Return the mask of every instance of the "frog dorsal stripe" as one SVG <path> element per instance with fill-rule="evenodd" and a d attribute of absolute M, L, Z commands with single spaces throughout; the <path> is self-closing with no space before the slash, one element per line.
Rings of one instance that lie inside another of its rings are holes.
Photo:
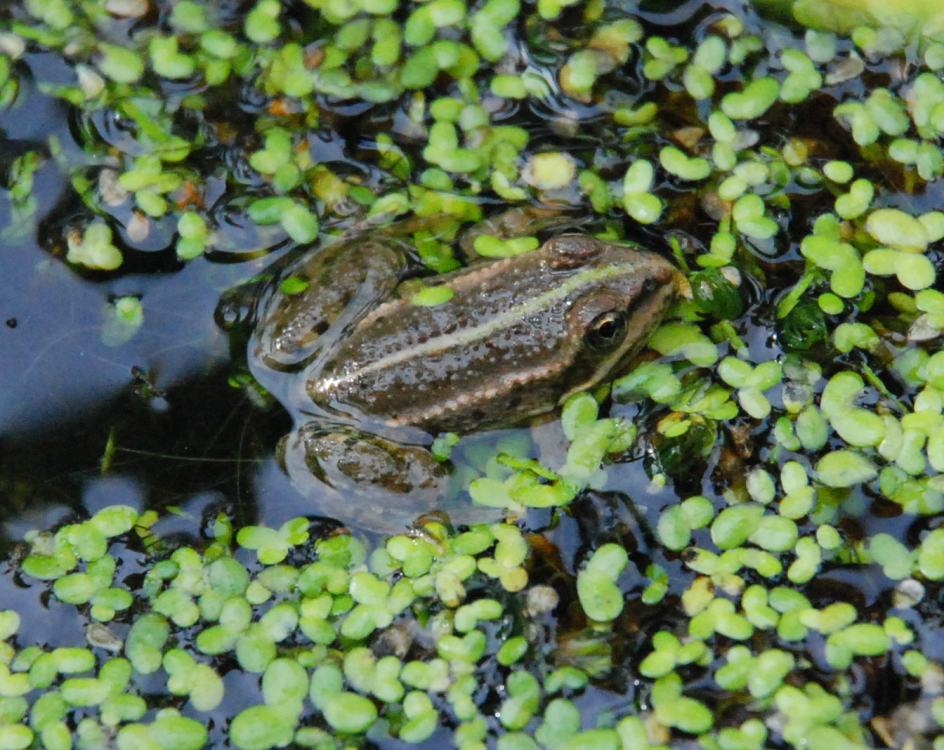
<path fill-rule="evenodd" d="M 533 368 L 504 374 L 501 378 L 478 390 L 461 393 L 433 405 L 418 409 L 401 409 L 397 415 L 386 420 L 387 425 L 394 427 L 427 423 L 446 418 L 484 400 L 496 400 L 513 393 L 516 389 L 554 376 L 576 355 L 574 350 L 582 345 L 579 341 L 570 341 L 568 352 L 560 352 L 560 359 L 540 369 Z M 638 326 L 635 335 L 627 335 L 616 349 L 601 360 L 587 377 L 574 385 L 559 398 L 558 404 L 562 404 L 572 394 L 592 388 L 600 383 L 623 361 L 627 360 L 643 345 L 648 334 L 659 322 L 671 297 L 656 293 L 643 298 L 635 308 Z M 533 416 L 545 412 L 546 408 L 537 406 L 529 413 L 521 413 L 521 417 Z M 639 328 L 645 328 L 645 335 L 639 336 Z"/>
<path fill-rule="evenodd" d="M 635 274 L 639 268 L 634 262 L 590 267 L 577 272 L 556 286 L 477 325 L 447 334 L 442 334 L 414 346 L 393 351 L 379 359 L 328 377 L 324 377 L 317 383 L 317 392 L 326 394 L 363 376 L 397 366 L 412 359 L 431 356 L 438 352 L 470 345 L 485 340 L 515 322 L 548 308 L 554 303 L 576 294 L 583 287 L 609 279 Z"/>

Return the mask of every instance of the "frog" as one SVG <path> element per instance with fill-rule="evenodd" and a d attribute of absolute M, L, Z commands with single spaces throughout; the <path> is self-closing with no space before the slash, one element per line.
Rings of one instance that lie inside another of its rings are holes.
<path fill-rule="evenodd" d="M 680 287 L 680 273 L 665 257 L 641 245 L 601 239 L 569 227 L 553 232 L 535 249 L 508 258 L 481 258 L 455 270 L 429 275 L 412 240 L 412 224 L 359 234 L 307 250 L 275 271 L 254 298 L 247 351 L 250 368 L 255 378 L 295 416 L 295 428 L 279 445 L 279 460 L 295 486 L 321 501 L 332 495 L 327 514 L 345 523 L 386 532 L 444 508 L 449 468 L 430 448 L 435 436 L 445 433 L 466 434 L 521 425 L 554 411 L 572 394 L 597 387 L 625 371 L 674 302 Z M 503 218 L 487 223 L 484 232 L 505 235 L 522 225 L 520 214 L 514 222 Z M 482 227 L 475 227 L 457 241 L 468 256 Z M 534 229 L 554 229 L 555 221 L 530 213 Z M 422 288 L 438 289 L 434 305 L 423 302 Z"/>

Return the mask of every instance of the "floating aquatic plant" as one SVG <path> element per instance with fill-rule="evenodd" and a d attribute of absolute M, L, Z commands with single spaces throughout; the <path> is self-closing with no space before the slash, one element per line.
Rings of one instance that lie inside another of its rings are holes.
<path fill-rule="evenodd" d="M 707 749 L 874 747 L 885 725 L 862 720 L 873 708 L 868 679 L 894 674 L 905 696 L 928 705 L 928 736 L 941 734 L 940 666 L 919 623 L 944 578 L 944 536 L 935 524 L 944 506 L 944 355 L 939 350 L 944 311 L 938 276 L 944 221 L 917 197 L 944 173 L 942 45 L 904 46 L 911 29 L 870 29 L 865 22 L 889 17 L 873 4 L 853 16 L 797 0 L 792 13 L 821 29 L 770 33 L 750 15 L 712 13 L 693 43 L 595 3 L 543 0 L 533 7 L 509 0 L 478 3 L 306 0 L 304 8 L 257 0 L 236 18 L 211 4 L 181 0 L 152 15 L 146 2 L 23 1 L 0 14 L 0 105 L 14 108 L 32 84 L 26 69 L 36 52 L 67 60 L 63 75 L 35 86 L 69 106 L 84 142 L 78 152 L 36 143 L 12 163 L 6 184 L 19 231 L 32 231 L 43 169 L 60 169 L 76 195 L 67 226 L 49 225 L 49 249 L 77 270 L 113 281 L 151 252 L 169 254 L 168 267 L 209 263 L 218 251 L 256 252 L 288 243 L 304 247 L 351 224 L 438 218 L 412 232 L 418 258 L 433 272 L 446 272 L 475 259 L 460 256 L 454 238 L 493 204 L 547 203 L 591 218 L 587 230 L 614 241 L 666 242 L 689 287 L 633 369 L 606 389 L 574 395 L 561 408 L 557 454 L 511 439 L 477 453 L 449 434 L 433 444 L 437 458 L 454 462 L 464 502 L 506 512 L 509 520 L 452 529 L 434 518 L 405 533 L 370 541 L 298 518 L 274 526 L 213 517 L 199 543 L 161 542 L 149 514 L 118 505 L 26 537 L 21 576 L 87 625 L 87 643 L 51 646 L 31 642 L 26 613 L 0 611 L 0 747 L 204 747 L 224 733 L 240 749 L 394 741 L 419 744 L 449 731 L 457 746 L 659 748 L 695 739 Z M 588 523 L 604 488 L 630 492 L 640 539 L 605 521 L 588 546 L 565 550 L 548 541 L 556 524 Z M 149 326 L 151 298 L 123 289 L 105 307 L 101 337 L 118 346 Z M 528 225 L 509 233 L 484 231 L 465 250 L 487 259 L 515 256 L 537 248 L 546 230 Z M 822 584 L 865 565 L 883 594 L 874 601 L 825 601 Z M 610 712 L 582 716 L 583 696 L 631 672 L 637 693 Z M 357 154 L 319 138 L 337 123 L 358 125 Z M 432 307 L 449 302 L 449 286 L 433 283 L 416 288 L 412 303 Z M 627 490 L 611 462 L 639 458 L 644 478 Z M 140 585 L 122 571 L 121 550 L 141 557 Z M 232 711 L 230 680 L 248 675 L 240 705 Z M 284 294 L 306 293 L 311 282 L 289 277 Z M 111 141 L 86 122 L 119 122 Z M 933 37 L 936 16 L 922 8 L 924 36 Z M 246 239 L 234 239 L 227 222 L 245 221 Z M 678 501 L 646 504 L 674 485 Z M 526 113 L 554 113 L 535 129 Z M 719 712 L 717 689 L 736 710 Z"/>

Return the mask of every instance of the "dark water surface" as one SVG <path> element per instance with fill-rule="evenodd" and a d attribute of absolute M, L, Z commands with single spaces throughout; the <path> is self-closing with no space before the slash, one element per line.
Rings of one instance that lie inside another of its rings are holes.
<path fill-rule="evenodd" d="M 0 236 L 0 554 L 0 607 L 19 610 L 33 642 L 52 645 L 83 642 L 82 623 L 73 608 L 48 595 L 44 584 L 28 583 L 15 572 L 16 544 L 29 529 L 47 529 L 62 521 L 118 502 L 163 513 L 155 528 L 164 539 L 197 541 L 207 519 L 224 509 L 237 524 L 278 524 L 297 515 L 319 516 L 319 501 L 304 498 L 291 484 L 274 459 L 276 443 L 292 426 L 288 414 L 238 382 L 245 373 L 244 357 L 213 321 L 220 293 L 261 270 L 272 258 L 236 252 L 178 264 L 159 233 L 135 252 L 116 276 L 80 274 L 64 263 L 58 229 L 79 210 L 59 166 L 50 158 L 37 175 L 39 230 L 20 237 Z M 594 714 L 625 704 L 636 692 L 633 657 L 659 628 L 668 628 L 682 617 L 678 596 L 691 580 L 678 556 L 666 554 L 652 536 L 661 509 L 680 498 L 700 493 L 716 497 L 743 467 L 733 460 L 732 438 L 727 434 L 703 464 L 694 464 L 661 489 L 653 489 L 646 471 L 654 459 L 650 451 L 612 467 L 606 489 L 585 494 L 560 520 L 536 510 L 526 519 L 529 530 L 545 531 L 551 543 L 531 575 L 536 582 L 571 576 L 587 550 L 605 541 L 621 541 L 641 570 L 654 561 L 669 570 L 670 594 L 660 607 L 643 607 L 615 647 L 622 657 L 605 687 L 589 690 L 576 702 Z M 614 147 L 619 136 L 598 109 L 573 104 L 560 95 L 541 107 L 510 104 L 500 121 L 529 126 L 532 149 L 555 148 L 583 156 Z M 397 122 L 391 106 L 375 107 L 366 115 L 351 106 L 326 106 L 325 124 L 312 146 L 316 160 L 363 172 L 368 185 L 381 189 L 367 156 L 374 157 L 371 138 Z M 781 354 L 772 312 L 776 293 L 792 284 L 799 268 L 796 244 L 786 243 L 771 256 L 755 258 L 767 274 L 768 290 L 748 287 L 746 313 L 734 324 L 756 363 Z M 70 160 L 96 162 L 75 137 L 84 125 L 60 103 L 25 84 L 20 106 L 0 114 L 0 133 L 7 139 L 45 142 L 54 134 Z M 837 600 L 851 601 L 863 612 L 888 610 L 893 584 L 877 567 L 834 567 L 804 588 L 816 607 Z M 859 161 L 857 151 L 829 113 L 841 87 L 767 122 L 761 137 L 774 142 L 778 134 L 836 136 L 836 157 Z M 671 10 L 645 10 L 640 17 L 653 29 L 668 29 L 681 38 L 703 35 L 708 20 L 738 3 L 692 0 Z M 858 539 L 880 530 L 913 539 L 929 522 L 909 516 L 888 518 L 880 501 L 870 508 L 864 501 L 858 511 L 846 513 L 839 527 Z M 128 342 L 112 347 L 101 340 L 105 309 L 111 300 L 129 294 L 142 299 L 144 324 Z M 868 666 L 856 670 L 857 691 L 870 696 L 875 713 L 912 695 L 890 668 L 870 673 Z M 256 701 L 256 677 L 231 669 L 226 675 L 227 699 L 210 724 L 219 743 L 222 718 Z M 699 215 L 680 187 L 675 227 L 706 244 L 718 224 Z M 808 216 L 821 211 L 822 196 L 805 198 L 802 186 L 794 186 L 792 215 L 783 219 L 794 235 L 803 236 Z M 935 636 L 941 616 L 913 617 L 929 658 L 944 659 L 944 639 Z M 27 55 L 25 79 L 55 80 L 61 73 L 53 56 Z M 146 561 L 142 551 L 125 550 L 117 580 L 135 581 Z M 667 251 L 664 231 L 637 229 L 637 239 Z M 578 118 L 580 133 L 562 132 L 553 121 L 564 110 Z M 939 194 L 909 195 L 910 209 L 939 204 Z M 747 442 L 765 444 L 771 425 L 764 424 L 747 433 Z M 811 674 L 825 670 L 821 642 L 813 644 Z M 693 695 L 714 689 L 709 675 L 685 688 Z M 649 86 L 636 70 L 624 85 L 633 92 Z M 103 137 L 119 138 L 115 123 L 95 122 Z M 8 196 L 0 193 L 0 227 L 9 224 Z M 638 406 L 614 406 L 614 415 L 639 418 Z M 239 249 L 240 218 L 234 214 L 227 229 Z M 678 126 L 691 122 L 695 112 L 678 107 Z M 625 171 L 625 161 L 614 154 L 613 175 Z M 446 740 L 444 729 L 426 743 L 432 748 Z M 707 547 L 707 529 L 695 534 L 695 544 Z M 880 82 L 885 74 L 877 64 L 868 74 Z M 219 196 L 219 215 L 227 213 L 227 195 Z M 160 693 L 164 685 L 156 678 L 149 692 Z M 243 250 L 256 248 L 255 239 L 245 241 Z"/>

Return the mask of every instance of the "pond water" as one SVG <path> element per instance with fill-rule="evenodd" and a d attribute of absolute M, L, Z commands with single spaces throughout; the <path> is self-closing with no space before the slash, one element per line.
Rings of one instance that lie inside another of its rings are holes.
<path fill-rule="evenodd" d="M 940 360 L 944 158 L 936 146 L 944 106 L 940 46 L 857 31 L 851 37 L 808 33 L 764 20 L 741 2 L 509 4 L 492 0 L 482 23 L 507 27 L 498 43 L 445 0 L 427 18 L 366 3 L 357 18 L 393 24 L 358 27 L 329 2 L 117 3 L 110 14 L 58 3 L 24 2 L 0 9 L 0 53 L 18 90 L 0 114 L 0 162 L 13 184 L 34 180 L 26 196 L 0 190 L 0 613 L 18 612 L 19 632 L 0 653 L 0 747 L 69 747 L 29 719 L 25 709 L 53 690 L 68 696 L 59 721 L 81 747 L 132 747 L 146 735 L 155 747 L 332 745 L 340 737 L 357 746 L 491 746 L 600 747 L 936 747 L 944 714 L 940 597 L 944 451 L 944 361 Z M 638 361 L 582 426 L 624 432 L 593 440 L 556 422 L 465 437 L 453 451 L 456 502 L 472 504 L 483 479 L 504 482 L 509 496 L 526 484 L 572 493 L 561 504 L 510 502 L 513 532 L 463 554 L 454 530 L 438 525 L 395 540 L 330 516 L 338 501 L 292 484 L 275 454 L 293 419 L 249 374 L 244 335 L 223 332 L 213 315 L 223 293 L 313 243 L 343 236 L 400 215 L 447 214 L 455 224 L 440 237 L 414 237 L 431 275 L 460 265 L 449 241 L 457 230 L 514 203 L 552 204 L 580 213 L 581 230 L 649 246 L 679 264 L 693 289 Z M 117 533 L 78 569 L 109 557 L 132 605 L 66 595 L 25 561 L 62 552 L 37 531 L 75 524 L 77 549 L 88 519 L 114 505 L 132 506 L 140 532 Z M 142 711 L 107 718 L 102 700 L 70 699 L 66 667 L 44 684 L 34 676 L 37 653 L 67 646 L 91 648 L 90 675 L 120 651 L 135 667 L 124 692 L 145 698 Z M 210 572 L 224 544 L 257 581 L 239 646 L 211 650 L 201 638 L 224 600 Z M 450 664 L 444 684 L 416 678 L 410 708 L 352 655 L 363 645 L 401 662 Z M 412 586 L 412 600 L 369 626 L 349 624 L 376 600 L 346 588 L 348 573 Z M 211 666 L 226 695 L 201 707 L 192 689 L 170 689 L 174 647 Z M 149 672 L 131 652 L 132 629 L 155 609 L 174 624 Z M 289 636 L 251 644 L 245 629 L 287 601 L 307 623 Z M 280 703 L 262 676 L 291 687 L 305 669 L 298 711 L 254 715 L 250 707 Z M 342 590 L 320 583 L 298 595 L 294 576 L 317 560 L 344 570 Z M 403 24 L 415 65 L 377 64 L 383 39 Z M 506 45 L 477 71 L 464 72 L 469 53 L 448 47 L 468 34 L 484 59 L 490 44 Z M 500 601 L 498 613 L 456 626 L 460 602 Z M 199 216 L 201 252 L 182 251 L 183 214 Z M 113 48 L 138 49 L 152 72 L 123 80 L 136 67 Z M 593 471 L 571 474 L 579 441 L 589 444 Z M 168 707 L 208 728 L 170 731 Z M 343 73 L 292 88 L 327 60 Z M 117 267 L 93 268 L 83 253 L 121 253 Z M 274 220 L 258 221 L 258 200 L 285 200 Z M 304 529 L 272 540 L 261 531 L 301 519 Z M 185 62 L 153 45 L 177 34 Z M 406 540 L 436 563 L 391 553 Z M 94 248 L 87 227 L 105 223 L 111 239 Z M 446 62 L 419 60 L 435 36 Z M 528 647 L 517 661 L 500 649 L 515 638 Z M 21 672 L 38 681 L 18 692 L 7 678 Z M 317 696 L 319 676 L 345 698 Z M 203 619 L 173 618 L 198 601 Z M 221 527 L 254 530 L 233 544 Z M 184 598 L 155 605 L 163 585 Z M 272 129 L 280 127 L 291 145 L 280 154 Z M 304 45 L 304 60 L 283 52 L 292 40 Z M 455 645 L 481 632 L 482 645 Z M 535 154 L 552 154 L 542 174 Z M 25 153 L 38 160 L 23 178 Z M 89 635 L 96 620 L 109 634 Z"/>

